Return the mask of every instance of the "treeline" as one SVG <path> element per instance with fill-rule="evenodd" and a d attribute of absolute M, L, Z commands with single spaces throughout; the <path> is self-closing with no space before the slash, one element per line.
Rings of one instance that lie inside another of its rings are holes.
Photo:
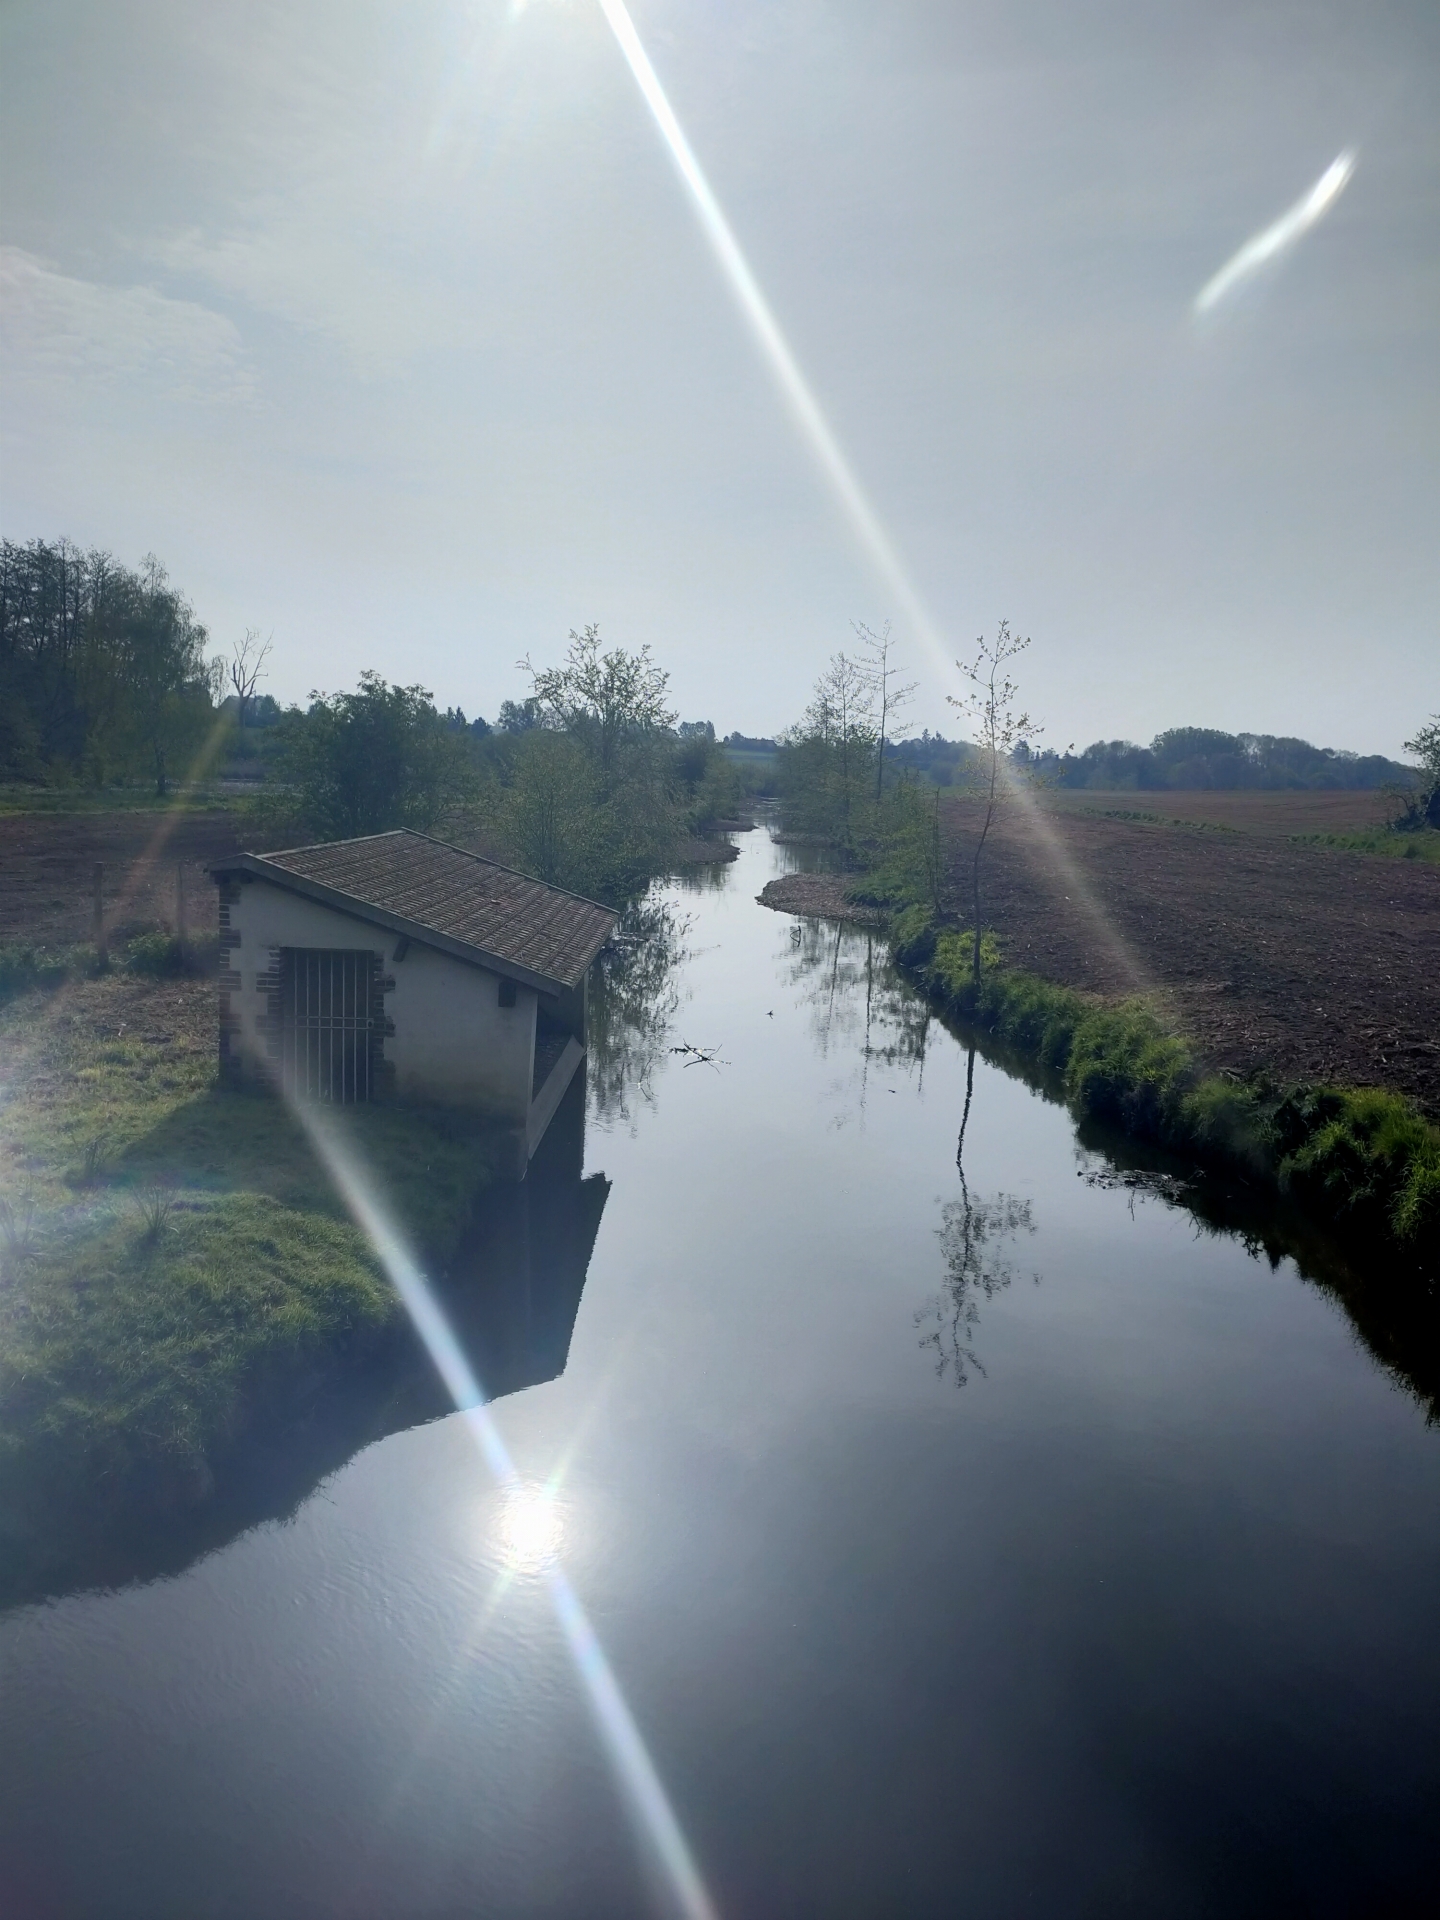
<path fill-rule="evenodd" d="M 1298 738 L 1184 727 L 1160 732 L 1147 747 L 1123 740 L 1095 742 L 1079 754 L 1036 756 L 1036 766 L 1064 787 L 1106 790 L 1234 790 L 1379 789 L 1392 784 L 1409 784 L 1414 770 L 1386 757 L 1318 747 Z"/>
<path fill-rule="evenodd" d="M 710 721 L 681 724 L 669 704 L 668 675 L 648 654 L 604 647 L 594 626 L 572 635 L 565 659 L 555 668 L 522 663 L 531 684 L 526 698 L 500 702 L 496 724 L 437 706 L 428 688 L 394 685 L 367 671 L 354 691 L 312 694 L 307 706 L 283 709 L 258 687 L 270 649 L 251 631 L 229 657 L 207 658 L 207 631 L 153 556 L 131 571 L 100 551 L 40 540 L 0 546 L 0 780 L 55 786 L 150 782 L 162 797 L 176 779 L 203 777 L 221 765 L 264 775 L 253 805 L 256 836 L 349 837 L 406 826 L 463 835 L 525 871 L 578 891 L 620 902 L 672 862 L 682 841 L 733 815 L 745 798 L 747 778 L 720 746 Z"/>
<path fill-rule="evenodd" d="M 1179 727 L 1156 736 L 1148 747 L 1122 740 L 1095 742 L 1082 752 L 1021 754 L 1016 758 L 1057 787 L 1111 791 L 1140 790 L 1374 790 L 1411 783 L 1414 769 L 1380 755 L 1363 756 L 1337 749 L 1320 748 L 1297 738 Z M 885 742 L 886 767 L 940 787 L 963 785 L 975 753 L 971 743 L 926 731 L 913 738 Z"/>
<path fill-rule="evenodd" d="M 175 773 L 201 752 L 214 725 L 218 676 L 206 657 L 207 632 L 153 555 L 132 571 L 98 550 L 82 551 L 66 541 L 0 542 L 0 780 L 93 785 L 144 777 L 163 795 Z"/>
<path fill-rule="evenodd" d="M 551 883 L 613 902 L 623 901 L 672 863 L 686 835 L 702 834 L 733 814 L 744 798 L 744 778 L 720 748 L 711 722 L 681 724 L 668 702 L 668 676 L 645 650 L 605 649 L 594 626 L 570 636 L 569 652 L 557 667 L 538 669 L 525 662 L 533 689 L 527 700 L 503 703 L 496 726 L 468 718 L 458 706 L 442 712 L 424 687 L 398 687 L 367 671 L 355 691 L 313 696 L 308 707 L 288 709 L 277 721 L 271 764 L 277 781 L 260 806 L 271 832 L 298 832 L 319 839 L 352 837 L 402 827 L 443 831 Z"/>
<path fill-rule="evenodd" d="M 1413 781 L 1413 768 L 1379 755 L 1364 756 L 1337 749 L 1319 748 L 1300 738 L 1178 727 L 1161 733 L 1147 747 L 1125 740 L 1099 741 L 1078 752 L 1019 755 L 1053 785 L 1075 789 L 1122 790 L 1376 790 Z M 926 732 L 912 739 L 887 743 L 886 760 L 942 787 L 961 783 L 974 751 L 969 743 Z"/>
<path fill-rule="evenodd" d="M 818 679 L 805 713 L 782 735 L 775 757 L 775 775 L 787 834 L 823 844 L 847 869 L 882 873 L 902 896 L 939 897 L 950 849 L 948 820 L 941 813 L 939 785 L 925 785 L 904 749 L 912 743 L 891 739 L 904 729 L 900 716 L 911 689 L 898 683 L 887 635 L 875 636 L 861 628 L 862 639 L 871 643 L 858 657 L 838 652 Z"/>

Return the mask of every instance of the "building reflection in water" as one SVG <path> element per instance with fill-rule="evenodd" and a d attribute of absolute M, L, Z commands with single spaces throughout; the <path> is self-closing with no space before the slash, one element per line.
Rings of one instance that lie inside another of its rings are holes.
<path fill-rule="evenodd" d="M 676 972 L 689 955 L 687 938 L 692 922 L 656 889 L 626 908 L 615 936 L 599 956 L 592 977 L 587 1017 L 590 1114 L 603 1129 L 623 1125 L 633 1136 L 639 1111 L 654 1104 L 652 1077 L 669 1046 L 679 1002 Z"/>
<path fill-rule="evenodd" d="M 610 1183 L 602 1172 L 583 1177 L 586 1101 L 585 1074 L 574 1078 L 523 1181 L 487 1191 L 439 1291 L 447 1316 L 489 1399 L 494 1399 L 552 1379 L 562 1373 Z M 451 1404 L 441 1390 L 436 1403 Z"/>
<path fill-rule="evenodd" d="M 172 1576 L 261 1522 L 286 1518 L 363 1448 L 393 1433 L 454 1412 L 453 1403 L 402 1315 L 386 1347 L 364 1359 L 343 1356 L 327 1374 L 280 1405 L 272 1404 L 222 1456 L 212 1460 L 213 1490 L 204 1503 L 178 1506 L 137 1489 L 102 1508 L 67 1491 L 34 1489 L 35 1497 L 0 1514 L 0 1609 L 76 1591 Z M 524 1179 L 482 1191 L 469 1229 L 435 1292 L 488 1398 L 495 1399 L 553 1379 L 563 1372 L 610 1181 L 600 1172 L 584 1178 L 586 1095 L 584 1070 L 575 1076 Z"/>

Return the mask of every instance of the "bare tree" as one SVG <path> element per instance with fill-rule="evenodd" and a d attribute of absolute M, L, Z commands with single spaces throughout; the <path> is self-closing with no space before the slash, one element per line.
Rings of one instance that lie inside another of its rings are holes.
<path fill-rule="evenodd" d="M 254 698 L 259 681 L 264 677 L 264 664 L 272 649 L 273 636 L 261 643 L 258 629 L 246 629 L 243 639 L 236 646 L 228 665 L 229 680 L 237 699 L 238 726 L 245 727 L 247 707 Z"/>
<path fill-rule="evenodd" d="M 835 654 L 816 684 L 815 693 L 801 727 L 833 751 L 834 772 L 838 778 L 838 837 L 847 860 L 853 854 L 852 805 L 858 782 L 864 778 L 866 757 L 875 747 L 874 682 L 866 666 L 842 652 Z"/>
<path fill-rule="evenodd" d="M 908 725 L 895 723 L 894 715 L 907 704 L 916 690 L 918 682 L 900 683 L 898 669 L 892 659 L 894 647 L 888 620 L 878 634 L 862 622 L 851 622 L 867 656 L 866 665 L 872 683 L 874 715 L 878 736 L 876 771 L 876 803 L 878 808 L 882 796 L 886 738 L 898 739 L 910 730 Z"/>
<path fill-rule="evenodd" d="M 971 763 L 967 786 L 983 803 L 984 811 L 972 862 L 973 978 L 977 990 L 981 980 L 981 861 L 991 828 L 1014 776 L 1010 764 L 1017 748 L 1028 744 L 1043 731 L 1024 710 L 1017 710 L 1019 686 L 1011 677 L 1009 663 L 1028 648 L 1031 640 L 1011 635 L 1008 621 L 1000 621 L 993 645 L 981 635 L 973 664 L 956 663 L 973 687 L 968 696 L 946 696 L 949 703 L 963 710 L 975 728 L 975 758 Z"/>

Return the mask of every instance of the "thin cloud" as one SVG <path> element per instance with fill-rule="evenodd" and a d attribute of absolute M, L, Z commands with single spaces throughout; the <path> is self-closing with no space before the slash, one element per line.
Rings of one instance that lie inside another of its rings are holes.
<path fill-rule="evenodd" d="M 65 382 L 143 380 L 164 390 L 170 397 L 187 401 L 233 401 L 250 397 L 255 387 L 241 337 L 231 319 L 197 303 L 171 298 L 145 286 L 118 287 L 65 275 L 51 263 L 14 246 L 0 246 L 0 335 L 8 376 Z"/>

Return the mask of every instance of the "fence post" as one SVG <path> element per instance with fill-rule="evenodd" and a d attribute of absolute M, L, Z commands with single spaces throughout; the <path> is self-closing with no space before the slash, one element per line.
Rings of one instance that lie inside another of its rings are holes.
<path fill-rule="evenodd" d="M 99 965 L 103 968 L 108 965 L 108 953 L 104 922 L 103 895 L 104 865 L 98 862 L 93 865 L 92 942 L 96 949 Z"/>

